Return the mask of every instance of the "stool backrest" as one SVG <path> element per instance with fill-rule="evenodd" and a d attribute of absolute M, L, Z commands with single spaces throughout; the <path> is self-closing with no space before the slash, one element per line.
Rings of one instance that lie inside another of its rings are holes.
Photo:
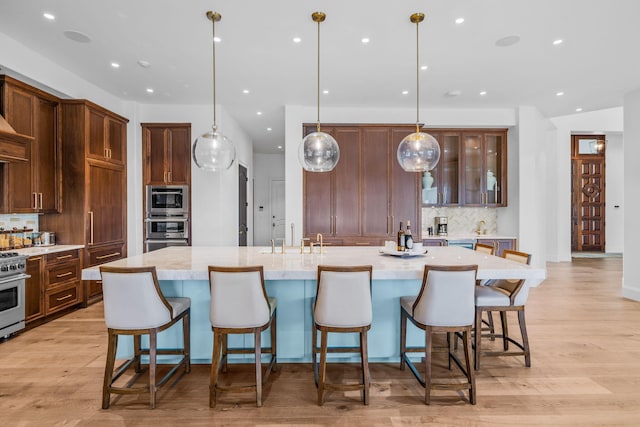
<path fill-rule="evenodd" d="M 316 298 L 314 308 L 314 320 L 316 324 L 323 326 L 346 327 L 359 327 L 371 324 L 372 320 L 371 286 L 372 280 L 372 265 L 356 266 L 326 266 L 318 265 Z"/>
<path fill-rule="evenodd" d="M 157 328 L 172 320 L 172 309 L 160 289 L 157 278 L 155 267 L 126 268 L 110 267 L 100 267 L 102 280 L 105 323 L 109 329 L 123 329 L 127 330 Z"/>
<path fill-rule="evenodd" d="M 475 293 L 477 265 L 449 266 L 435 266 L 425 265 L 421 290 L 413 306 L 413 318 L 424 325 L 431 326 L 467 326 L 473 323 L 475 312 Z"/>
<path fill-rule="evenodd" d="M 488 254 L 493 255 L 494 253 L 494 246 L 481 243 L 476 243 L 474 246 L 474 250 L 479 252 Z"/>
<path fill-rule="evenodd" d="M 269 322 L 271 312 L 264 283 L 263 266 L 231 267 L 208 266 L 211 296 L 210 319 L 212 326 L 234 328 L 253 328 L 263 326 Z"/>
<path fill-rule="evenodd" d="M 509 294 L 511 305 L 519 306 L 525 304 L 528 297 L 528 288 L 524 279 L 506 279 L 496 281 L 491 285 L 501 289 Z M 524 264 L 530 265 L 531 260 L 531 256 L 530 254 L 513 250 L 505 250 L 503 252 L 503 258 Z"/>

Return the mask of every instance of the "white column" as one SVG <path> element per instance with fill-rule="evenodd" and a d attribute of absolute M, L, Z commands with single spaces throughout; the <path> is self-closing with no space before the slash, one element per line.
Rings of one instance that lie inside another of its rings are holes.
<path fill-rule="evenodd" d="M 640 89 L 625 95 L 624 102 L 624 134 L 623 138 L 624 150 L 624 196 L 623 201 L 626 205 L 624 211 L 628 213 L 624 219 L 624 254 L 622 296 L 640 301 L 640 244 L 640 228 L 637 221 L 637 217 L 631 213 L 640 211 L 640 199 L 638 195 L 638 188 L 640 184 L 640 167 L 636 164 L 640 156 Z"/>

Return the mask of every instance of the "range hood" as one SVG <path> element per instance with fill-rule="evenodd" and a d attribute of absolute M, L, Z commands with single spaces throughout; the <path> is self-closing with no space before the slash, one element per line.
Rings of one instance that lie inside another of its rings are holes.
<path fill-rule="evenodd" d="M 26 135 L 18 134 L 4 118 L 1 114 L 0 116 L 0 162 L 27 161 L 27 143 L 34 140 L 34 138 Z"/>

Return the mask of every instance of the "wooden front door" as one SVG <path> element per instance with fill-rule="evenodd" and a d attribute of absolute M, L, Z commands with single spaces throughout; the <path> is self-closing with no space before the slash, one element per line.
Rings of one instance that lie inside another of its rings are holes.
<path fill-rule="evenodd" d="M 572 251 L 586 251 L 605 252 L 605 135 L 572 135 Z"/>

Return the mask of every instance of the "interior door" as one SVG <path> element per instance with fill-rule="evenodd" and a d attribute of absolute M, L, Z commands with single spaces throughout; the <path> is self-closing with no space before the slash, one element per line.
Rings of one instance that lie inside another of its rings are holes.
<path fill-rule="evenodd" d="M 285 239 L 285 180 L 272 180 L 270 188 L 270 202 L 272 222 L 271 233 L 271 239 L 277 240 L 278 239 Z"/>
<path fill-rule="evenodd" d="M 584 251 L 605 252 L 605 135 L 572 135 L 572 251 Z"/>
<path fill-rule="evenodd" d="M 239 228 L 239 246 L 247 246 L 247 233 L 248 229 L 247 222 L 247 209 L 248 205 L 247 198 L 247 185 L 248 179 L 247 172 L 247 168 L 239 164 L 239 198 L 238 202 L 239 222 L 238 220 Z"/>

